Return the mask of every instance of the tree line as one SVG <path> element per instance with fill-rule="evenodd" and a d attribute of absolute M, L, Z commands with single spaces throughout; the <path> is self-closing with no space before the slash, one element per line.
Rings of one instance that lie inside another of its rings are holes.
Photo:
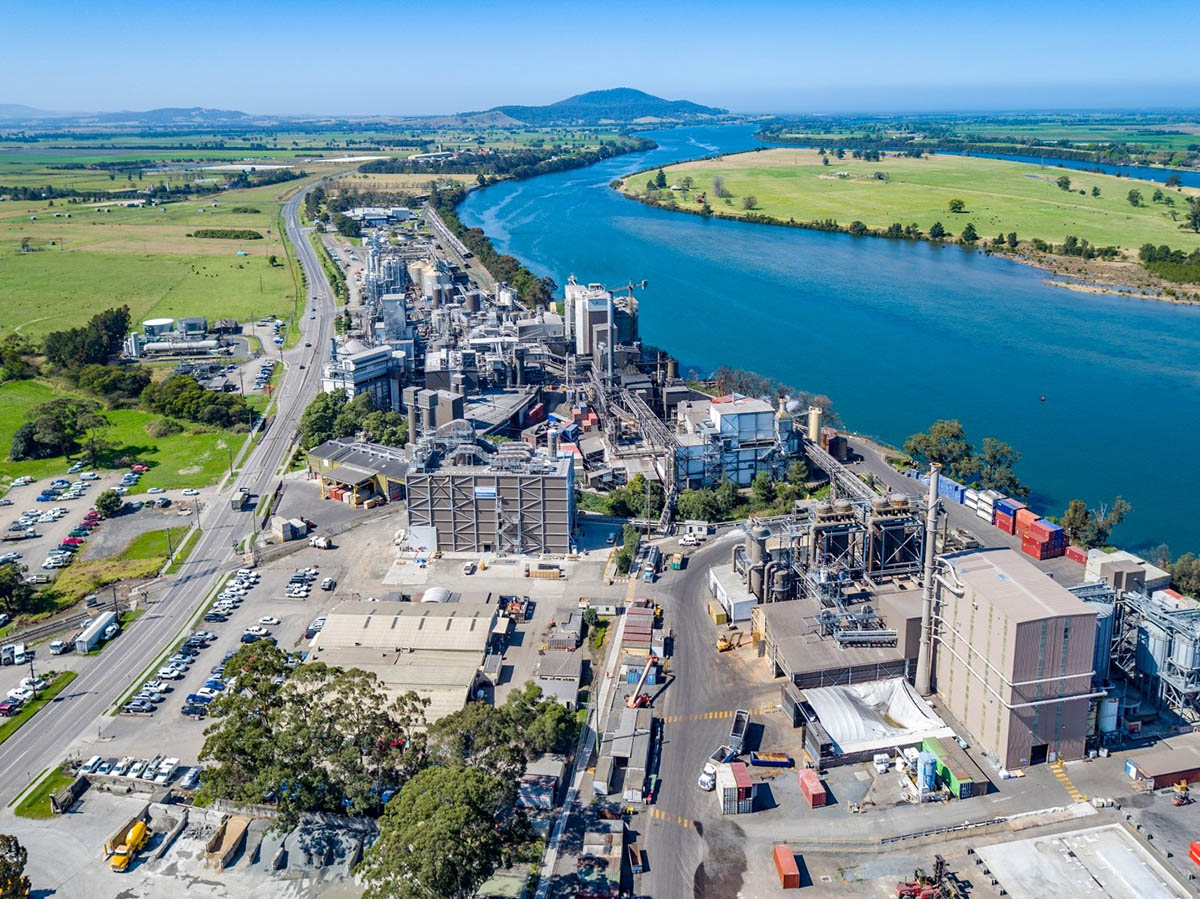
<path fill-rule="evenodd" d="M 362 393 L 349 400 L 344 389 L 331 392 L 318 393 L 302 414 L 300 423 L 301 447 L 310 449 L 332 439 L 349 437 L 364 431 L 370 441 L 394 447 L 402 447 L 408 439 L 407 419 L 401 413 L 377 409 L 370 394 Z"/>
<path fill-rule="evenodd" d="M 938 462 L 947 476 L 962 484 L 983 489 L 993 489 L 1012 497 L 1027 497 L 1031 489 L 1021 483 L 1015 471 L 1022 455 L 1009 444 L 992 437 L 985 437 L 978 451 L 967 440 L 961 422 L 954 420 L 937 420 L 927 431 L 911 435 L 903 445 L 904 452 L 924 466 Z"/>

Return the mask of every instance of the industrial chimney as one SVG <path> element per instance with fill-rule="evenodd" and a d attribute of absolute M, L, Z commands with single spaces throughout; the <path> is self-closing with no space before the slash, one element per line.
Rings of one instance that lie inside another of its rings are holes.
<path fill-rule="evenodd" d="M 936 548 L 937 508 L 941 464 L 933 463 L 930 467 L 924 546 L 924 567 L 921 628 L 915 682 L 918 695 L 927 696 L 931 694 L 932 648 L 932 627 L 934 592 L 934 563 Z"/>

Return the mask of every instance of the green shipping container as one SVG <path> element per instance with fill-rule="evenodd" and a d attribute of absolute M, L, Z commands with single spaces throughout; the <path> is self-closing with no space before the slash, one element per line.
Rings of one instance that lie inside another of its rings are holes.
<path fill-rule="evenodd" d="M 969 798 L 977 794 L 983 795 L 987 789 L 987 782 L 978 769 L 956 744 L 947 744 L 937 738 L 930 737 L 924 740 L 922 746 L 924 750 L 933 754 L 938 759 L 937 774 L 939 782 L 950 790 L 951 794 L 959 798 Z"/>

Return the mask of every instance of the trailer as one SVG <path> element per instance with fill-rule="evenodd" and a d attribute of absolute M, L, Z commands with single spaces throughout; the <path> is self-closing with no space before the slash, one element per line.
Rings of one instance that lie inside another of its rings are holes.
<path fill-rule="evenodd" d="M 250 497 L 249 488 L 241 487 L 231 496 L 231 507 L 233 511 L 239 512 L 244 510 Z"/>
<path fill-rule="evenodd" d="M 740 754 L 744 747 L 744 741 L 749 725 L 749 711 L 742 709 L 738 709 L 735 713 L 734 720 L 731 728 L 730 737 L 728 742 L 733 751 Z"/>
<path fill-rule="evenodd" d="M 785 753 L 760 753 L 752 751 L 750 754 L 750 764 L 754 766 L 771 767 L 792 767 L 793 763 L 792 758 Z"/>

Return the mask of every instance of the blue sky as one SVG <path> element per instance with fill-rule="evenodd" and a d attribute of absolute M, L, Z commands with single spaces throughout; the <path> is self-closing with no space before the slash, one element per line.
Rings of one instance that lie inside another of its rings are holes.
<path fill-rule="evenodd" d="M 0 61 L 0 101 L 60 110 L 107 110 L 196 105 L 239 109 L 254 113 L 429 114 L 480 109 L 506 103 L 545 103 L 592 88 L 627 86 L 747 112 L 891 111 L 1200 106 L 1200 67 L 1193 44 L 1200 27 L 1200 3 L 1003 3 L 761 2 L 527 2 L 313 3 L 308 0 L 197 4 L 10 2 L 0 7 L 6 35 Z"/>

